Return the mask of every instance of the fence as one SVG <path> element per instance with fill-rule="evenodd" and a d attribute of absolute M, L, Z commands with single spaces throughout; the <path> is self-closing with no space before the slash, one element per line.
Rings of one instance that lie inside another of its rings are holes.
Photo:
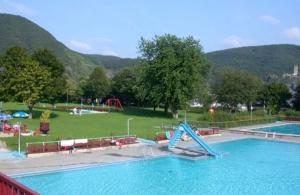
<path fill-rule="evenodd" d="M 267 118 L 258 118 L 250 120 L 244 120 L 228 121 L 222 122 L 202 121 L 187 121 L 191 126 L 193 129 L 204 128 L 211 128 L 215 127 L 224 128 L 228 128 L 241 126 L 245 126 L 258 124 L 271 123 L 283 119 L 280 117 L 269 117 Z M 177 123 L 162 123 L 162 125 L 155 127 L 159 129 L 159 133 L 171 130 L 173 130 L 178 126 L 179 122 Z M 288 120 L 287 117 L 283 117 L 284 120 Z M 298 119 L 300 122 L 300 117 Z M 295 117 L 291 118 L 294 119 L 295 119 Z"/>
<path fill-rule="evenodd" d="M 117 136 L 103 137 L 97 138 L 77 139 L 73 139 L 57 141 L 39 142 L 32 142 L 26 143 L 26 153 L 28 154 L 39 153 L 49 152 L 70 151 L 76 149 L 85 149 L 96 148 L 112 146 L 116 145 L 121 147 L 122 145 L 126 145 L 136 143 L 137 139 L 136 135 L 125 135 L 121 136 Z"/>
<path fill-rule="evenodd" d="M 20 183 L 11 178 L 0 172 L 0 194 L 3 195 L 38 195 L 40 194 L 32 190 Z"/>
<path fill-rule="evenodd" d="M 218 127 L 221 128 L 228 128 L 241 126 L 245 126 L 259 124 L 268 123 L 272 123 L 281 119 L 277 117 L 270 117 L 268 118 L 264 118 L 249 120 L 239 120 L 235 121 L 217 122 L 199 121 L 189 121 L 190 124 L 195 127 L 200 128 Z"/>

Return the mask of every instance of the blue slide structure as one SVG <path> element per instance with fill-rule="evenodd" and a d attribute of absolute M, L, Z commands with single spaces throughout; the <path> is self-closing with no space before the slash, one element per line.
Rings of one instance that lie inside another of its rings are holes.
<path fill-rule="evenodd" d="M 204 140 L 193 131 L 190 126 L 186 123 L 183 123 L 178 126 L 177 127 L 175 132 L 173 136 L 169 142 L 168 148 L 171 149 L 175 147 L 178 142 L 181 138 L 183 133 L 185 132 L 208 153 L 209 155 L 217 157 L 221 155 L 219 154 L 213 150 L 211 148 L 208 144 L 206 144 Z"/>

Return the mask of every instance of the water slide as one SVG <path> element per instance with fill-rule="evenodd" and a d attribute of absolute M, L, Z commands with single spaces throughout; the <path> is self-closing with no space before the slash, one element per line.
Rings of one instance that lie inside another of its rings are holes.
<path fill-rule="evenodd" d="M 183 123 L 178 126 L 177 127 L 175 132 L 173 136 L 169 142 L 168 148 L 171 149 L 175 147 L 179 140 L 180 140 L 183 133 L 186 132 L 188 136 L 189 136 L 197 143 L 210 155 L 215 156 L 219 156 L 219 154 L 213 150 L 211 148 L 202 138 L 195 133 L 187 123 Z"/>

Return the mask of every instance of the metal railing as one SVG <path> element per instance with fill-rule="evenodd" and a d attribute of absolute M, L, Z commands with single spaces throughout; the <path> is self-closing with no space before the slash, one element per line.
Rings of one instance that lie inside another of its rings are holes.
<path fill-rule="evenodd" d="M 39 193 L 34 191 L 20 183 L 4 174 L 0 172 L 0 194 L 3 195 L 39 195 Z"/>
<path fill-rule="evenodd" d="M 239 120 L 233 121 L 217 122 L 199 121 L 189 121 L 189 124 L 193 126 L 202 128 L 211 127 L 228 128 L 242 126 L 254 125 L 256 124 L 271 123 L 276 121 L 280 118 L 276 117 L 272 117 L 268 118 L 260 118 L 249 120 Z"/>
<path fill-rule="evenodd" d="M 119 136 L 111 136 L 95 138 L 87 138 L 69 139 L 57 141 L 32 142 L 30 142 L 26 143 L 26 152 L 29 153 L 38 153 L 51 152 L 55 152 L 69 150 L 78 149 L 103 147 L 112 145 L 114 140 L 114 143 L 119 142 L 122 144 L 131 144 L 136 141 L 137 136 L 135 135 L 123 135 Z M 67 140 L 71 141 L 73 140 L 74 141 L 73 145 L 64 148 L 61 144 L 62 141 L 66 141 Z M 80 143 L 76 144 L 76 140 L 82 140 L 85 139 L 87 143 Z M 121 142 L 123 141 L 124 143 Z"/>

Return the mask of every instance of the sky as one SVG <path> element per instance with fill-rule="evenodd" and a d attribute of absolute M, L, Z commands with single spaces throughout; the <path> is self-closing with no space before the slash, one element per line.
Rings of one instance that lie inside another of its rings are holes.
<path fill-rule="evenodd" d="M 0 0 L 0 13 L 9 13 L 23 16 L 36 23 L 51 33 L 56 39 L 72 49 L 83 53 L 113 55 L 124 57 L 138 57 L 138 42 L 143 37 L 147 39 L 153 39 L 155 35 L 173 34 L 180 37 L 192 36 L 199 41 L 205 52 L 207 52 L 229 48 L 245 46 L 273 44 L 282 44 L 286 43 L 300 45 L 300 0 L 187 0 L 183 1 L 179 0 L 42 0 Z"/>

